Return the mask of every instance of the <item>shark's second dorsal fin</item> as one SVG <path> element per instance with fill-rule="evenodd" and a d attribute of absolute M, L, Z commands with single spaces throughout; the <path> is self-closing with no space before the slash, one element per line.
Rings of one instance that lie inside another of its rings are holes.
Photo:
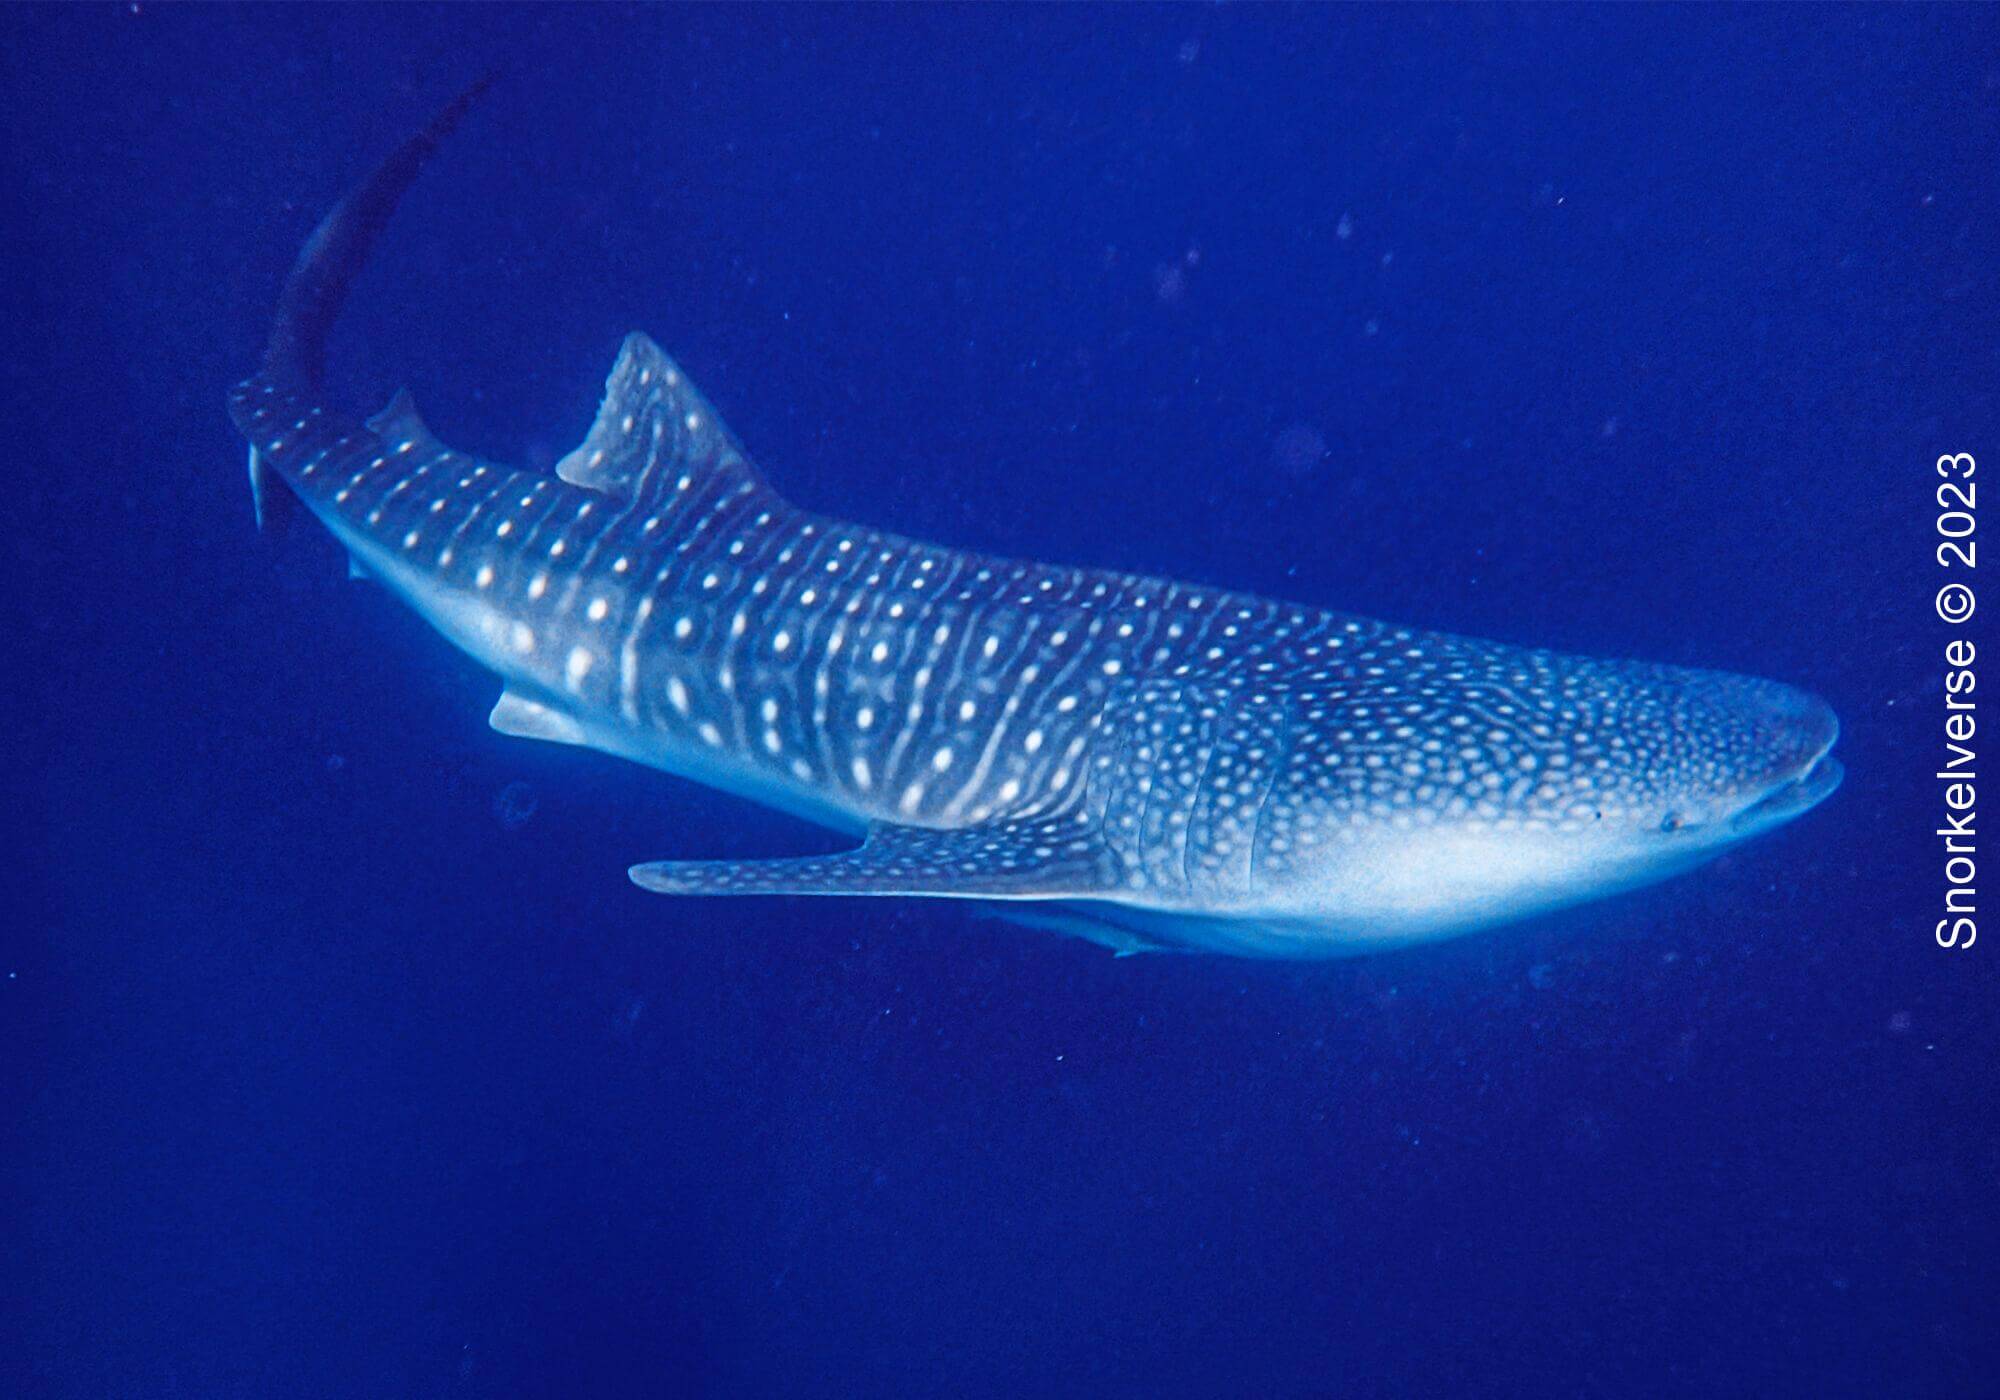
<path fill-rule="evenodd" d="M 386 443 L 399 448 L 405 442 L 413 444 L 411 451 L 425 458 L 441 455 L 445 450 L 444 445 L 435 438 L 421 418 L 409 389 L 405 387 L 398 390 L 385 407 L 366 420 L 367 427 Z"/>
<path fill-rule="evenodd" d="M 1056 818 L 939 830 L 876 824 L 858 849 L 826 856 L 770 860 L 653 862 L 632 867 L 630 877 L 643 888 L 661 893 L 707 895 L 859 895 L 1034 900 L 1101 897 L 1124 888 L 1123 864 L 1094 822 L 1074 814 Z"/>
<path fill-rule="evenodd" d="M 558 462 L 556 472 L 566 482 L 627 501 L 700 484 L 709 491 L 744 482 L 761 487 L 761 479 L 726 426 L 681 369 L 644 334 L 628 334 L 607 381 L 601 408 L 584 442 Z"/>

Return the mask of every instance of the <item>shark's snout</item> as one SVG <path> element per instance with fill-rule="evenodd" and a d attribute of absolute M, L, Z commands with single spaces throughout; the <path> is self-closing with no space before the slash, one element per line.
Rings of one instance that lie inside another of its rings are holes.
<path fill-rule="evenodd" d="M 1759 759 L 1754 780 L 1746 785 L 1746 802 L 1729 820 L 1736 829 L 1759 829 L 1790 819 L 1826 799 L 1839 785 L 1844 771 L 1830 753 L 1840 734 L 1839 720 L 1828 704 L 1808 692 L 1770 682 L 1756 682 L 1751 730 Z"/>

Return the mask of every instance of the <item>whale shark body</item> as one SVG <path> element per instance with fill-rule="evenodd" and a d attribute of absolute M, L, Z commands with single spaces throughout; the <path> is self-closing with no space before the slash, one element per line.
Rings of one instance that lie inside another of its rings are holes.
<path fill-rule="evenodd" d="M 231 395 L 260 503 L 282 483 L 381 581 L 505 684 L 490 720 L 503 733 L 600 749 L 863 835 L 852 851 L 797 859 L 656 861 L 632 867 L 631 879 L 661 894 L 916 895 L 974 900 L 1126 952 L 1165 948 L 1285 957 L 1326 956 L 1467 931 L 1662 878 L 1811 808 L 1839 784 L 1834 714 L 1810 694 L 1752 677 L 1514 648 L 1169 579 L 980 556 L 797 510 L 774 490 L 680 367 L 642 334 L 624 341 L 589 436 L 547 476 L 477 459 L 433 439 L 405 395 L 363 422 L 326 408 L 319 389 L 326 333 L 383 222 L 477 90 L 454 102 L 325 219 L 286 284 L 262 370 Z"/>

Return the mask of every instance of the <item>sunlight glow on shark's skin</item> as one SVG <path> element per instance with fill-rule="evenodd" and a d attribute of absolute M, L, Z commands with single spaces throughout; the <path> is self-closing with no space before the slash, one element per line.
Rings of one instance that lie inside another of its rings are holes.
<path fill-rule="evenodd" d="M 356 561 L 506 683 L 491 723 L 503 732 L 598 748 L 866 835 L 853 852 L 797 860 L 657 862 L 633 868 L 635 882 L 666 894 L 902 894 L 1001 902 L 1017 916 L 1127 950 L 1164 947 L 1309 958 L 1466 931 L 1663 878 L 1811 808 L 1839 784 L 1834 714 L 1814 697 L 1772 682 L 1713 672 L 1573 657 L 1450 636 L 1171 580 L 983 557 L 801 512 L 773 491 L 680 368 L 642 335 L 626 338 L 589 437 L 547 477 L 475 460 L 432 439 L 405 397 L 362 425 L 321 407 L 317 367 L 326 329 L 381 222 L 470 95 L 404 148 L 321 226 L 288 285 L 264 369 L 230 400 L 260 490 L 273 473 L 345 544 Z"/>

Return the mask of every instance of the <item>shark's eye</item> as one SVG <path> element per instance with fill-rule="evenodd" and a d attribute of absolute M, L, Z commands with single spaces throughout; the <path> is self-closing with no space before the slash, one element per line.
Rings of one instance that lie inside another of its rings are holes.
<path fill-rule="evenodd" d="M 1665 833 L 1672 833 L 1683 829 L 1687 824 L 1686 820 L 1681 814 L 1674 812 L 1669 812 L 1663 818 L 1660 825 L 1660 830 Z"/>

